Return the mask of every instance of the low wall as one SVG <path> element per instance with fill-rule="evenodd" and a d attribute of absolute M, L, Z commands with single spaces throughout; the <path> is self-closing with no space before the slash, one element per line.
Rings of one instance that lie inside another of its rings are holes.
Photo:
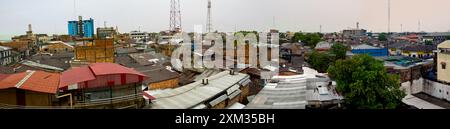
<path fill-rule="evenodd" d="M 449 101 L 450 101 L 450 94 L 449 96 L 450 89 L 450 85 L 445 84 L 429 80 L 425 79 L 424 78 L 423 88 L 423 92 L 437 98 L 442 99 Z"/>

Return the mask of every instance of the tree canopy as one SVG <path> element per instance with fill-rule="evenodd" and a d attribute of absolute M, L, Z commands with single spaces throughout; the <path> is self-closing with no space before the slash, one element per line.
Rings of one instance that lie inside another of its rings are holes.
<path fill-rule="evenodd" d="M 314 51 L 314 52 L 311 53 L 309 57 L 308 62 L 311 66 L 311 67 L 315 69 L 319 72 L 323 73 L 327 71 L 328 67 L 333 60 L 333 59 L 330 54 L 327 53 Z"/>
<path fill-rule="evenodd" d="M 446 40 L 450 40 L 450 36 L 446 36 Z"/>
<path fill-rule="evenodd" d="M 380 42 L 381 41 L 387 41 L 388 39 L 387 38 L 387 34 L 385 33 L 381 33 L 378 38 Z"/>
<path fill-rule="evenodd" d="M 373 58 L 368 55 L 356 55 L 351 59 L 343 60 L 339 60 L 329 67 L 328 72 L 331 78 L 335 79 L 337 83 L 337 91 L 342 94 L 345 98 L 345 103 L 348 108 L 365 109 L 394 109 L 401 105 L 401 99 L 405 97 L 405 93 L 400 89 L 400 83 L 398 75 L 392 75 L 387 73 L 382 61 L 377 60 Z"/>
<path fill-rule="evenodd" d="M 335 58 L 336 60 L 341 59 L 345 59 L 346 57 L 347 47 L 340 43 L 335 43 L 331 48 L 331 53 L 335 55 Z"/>
<path fill-rule="evenodd" d="M 293 37 L 292 40 L 292 42 L 298 42 L 300 41 L 306 43 L 306 47 L 307 46 L 315 47 L 316 44 L 321 41 L 321 39 L 322 35 L 319 33 L 307 33 L 305 34 L 301 32 L 296 32 Z"/>

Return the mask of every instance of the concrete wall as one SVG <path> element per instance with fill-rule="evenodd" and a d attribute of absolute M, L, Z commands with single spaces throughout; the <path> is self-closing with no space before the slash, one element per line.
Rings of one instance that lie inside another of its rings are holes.
<path fill-rule="evenodd" d="M 425 79 L 423 85 L 423 92 L 432 96 L 437 97 L 435 98 L 446 99 L 444 100 L 450 101 L 450 96 L 449 94 L 450 90 L 450 86 L 448 85 L 437 82 L 432 81 L 428 80 Z"/>
<path fill-rule="evenodd" d="M 446 82 L 450 82 L 450 54 L 442 53 L 438 53 L 437 64 L 437 68 L 438 80 Z M 446 69 L 443 69 L 442 67 L 442 63 L 445 63 L 446 65 Z"/>
<path fill-rule="evenodd" d="M 413 80 L 412 84 L 410 81 L 408 81 L 401 83 L 401 85 L 400 89 L 405 91 L 405 93 L 410 94 L 415 94 L 423 91 L 423 89 L 424 79 L 420 78 L 421 79 Z"/>

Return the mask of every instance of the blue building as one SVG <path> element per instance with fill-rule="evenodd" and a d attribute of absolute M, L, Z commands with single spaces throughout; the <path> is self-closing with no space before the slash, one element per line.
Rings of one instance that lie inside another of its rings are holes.
<path fill-rule="evenodd" d="M 371 56 L 377 57 L 384 56 L 388 56 L 388 49 L 386 48 L 381 48 L 372 46 L 365 44 L 361 44 L 363 45 L 360 45 L 352 47 L 352 48 L 351 52 L 355 54 L 367 54 Z"/>
<path fill-rule="evenodd" d="M 92 38 L 94 35 L 94 21 L 91 17 L 89 20 L 82 20 L 81 15 L 79 18 L 79 21 L 69 21 L 68 24 L 68 34 L 71 36 L 76 36 L 83 35 L 83 37 L 87 37 Z"/>

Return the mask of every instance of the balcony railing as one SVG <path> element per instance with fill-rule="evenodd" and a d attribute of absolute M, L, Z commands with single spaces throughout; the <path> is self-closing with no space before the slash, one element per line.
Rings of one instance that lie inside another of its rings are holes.
<path fill-rule="evenodd" d="M 105 99 L 101 99 L 91 100 L 88 102 L 79 102 L 73 105 L 73 107 L 67 106 L 28 106 L 16 105 L 4 104 L 0 104 L 0 109 L 76 109 L 93 107 L 98 106 L 106 106 L 110 105 L 115 104 L 126 102 L 137 101 L 143 101 L 143 94 L 141 93 L 137 93 L 139 94 L 135 94 L 117 97 L 109 98 Z M 130 106 L 137 107 L 136 103 L 131 105 L 128 106 Z"/>

